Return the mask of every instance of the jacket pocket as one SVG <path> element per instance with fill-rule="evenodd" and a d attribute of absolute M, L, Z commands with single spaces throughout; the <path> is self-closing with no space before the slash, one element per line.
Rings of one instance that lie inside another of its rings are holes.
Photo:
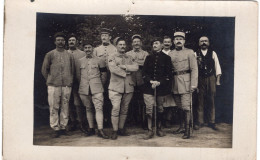
<path fill-rule="evenodd" d="M 190 92 L 191 84 L 190 78 L 190 74 L 186 74 L 188 75 L 184 75 L 183 78 L 185 85 L 186 91 L 189 92 Z"/>

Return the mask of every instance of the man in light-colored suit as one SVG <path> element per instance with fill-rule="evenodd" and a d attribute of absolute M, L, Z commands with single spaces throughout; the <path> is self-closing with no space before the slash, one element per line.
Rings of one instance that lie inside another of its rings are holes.
<path fill-rule="evenodd" d="M 134 62 L 133 58 L 131 56 L 127 56 L 125 53 L 126 47 L 126 43 L 124 39 L 120 38 L 116 41 L 116 45 L 118 52 L 108 58 L 108 64 L 111 75 L 109 87 L 109 97 L 113 106 L 112 108 L 111 119 L 113 128 L 113 132 L 111 138 L 113 140 L 117 139 L 117 134 L 121 135 L 122 136 L 128 136 L 128 135 L 125 131 L 124 126 L 127 116 L 128 111 L 128 107 L 133 95 L 134 89 L 134 83 L 132 79 L 132 72 L 134 72 L 138 70 L 138 64 Z"/>
<path fill-rule="evenodd" d="M 77 78 L 80 83 L 78 92 L 82 101 L 82 102 L 86 108 L 87 120 L 88 120 L 89 128 L 90 128 L 89 133 L 86 133 L 87 135 L 91 135 L 95 134 L 94 125 L 94 118 L 92 102 L 94 104 L 95 110 L 96 115 L 95 115 L 97 123 L 98 129 L 98 136 L 108 140 L 108 136 L 103 132 L 103 105 L 104 99 L 103 94 L 104 90 L 103 85 L 105 83 L 106 79 L 106 68 L 105 63 L 103 60 L 93 56 L 93 48 L 91 43 L 86 42 L 84 45 L 84 51 L 86 52 L 86 56 L 80 59 L 79 62 L 79 66 L 76 68 Z"/>
<path fill-rule="evenodd" d="M 173 66 L 173 84 L 172 91 L 174 95 L 174 99 L 177 104 L 177 106 L 183 110 L 184 112 L 185 130 L 184 134 L 183 139 L 187 139 L 190 138 L 191 112 L 190 113 L 191 107 L 191 100 L 192 92 L 197 88 L 198 82 L 198 70 L 197 61 L 195 56 L 193 50 L 184 47 L 185 41 L 185 33 L 183 32 L 175 32 L 174 35 L 174 39 L 175 49 L 168 54 L 171 58 Z"/>
<path fill-rule="evenodd" d="M 131 104 L 130 113 L 129 117 L 130 115 L 131 120 L 135 122 L 135 124 L 140 124 L 142 121 L 142 127 L 145 129 L 147 125 L 147 124 L 145 121 L 145 106 L 143 96 L 143 86 L 144 82 L 142 76 L 142 71 L 145 59 L 149 54 L 149 53 L 143 50 L 142 47 L 142 39 L 141 35 L 137 34 L 136 34 L 131 37 L 132 41 L 132 45 L 133 49 L 127 52 L 126 55 L 132 56 L 132 57 L 138 65 L 139 67 L 138 71 L 132 73 L 133 80 L 135 85 L 135 89 L 133 97 Z"/>
<path fill-rule="evenodd" d="M 100 37 L 102 44 L 95 48 L 93 52 L 93 55 L 104 61 L 105 61 L 106 66 L 108 70 L 108 66 L 108 65 L 107 61 L 108 57 L 118 52 L 117 51 L 116 47 L 111 43 L 111 37 L 112 39 L 111 32 L 113 31 L 107 28 L 101 28 L 100 33 Z M 107 70 L 107 79 L 104 86 L 104 125 L 108 127 L 111 124 L 110 119 L 112 105 L 110 102 L 108 94 L 108 88 L 110 77 L 110 72 Z"/>

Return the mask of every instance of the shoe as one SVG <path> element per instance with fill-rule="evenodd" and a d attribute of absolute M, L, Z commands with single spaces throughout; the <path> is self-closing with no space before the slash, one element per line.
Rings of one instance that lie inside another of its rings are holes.
<path fill-rule="evenodd" d="M 203 124 L 195 124 L 193 128 L 195 129 L 193 130 L 198 130 L 204 126 Z"/>
<path fill-rule="evenodd" d="M 173 134 L 183 134 L 185 131 L 186 130 L 182 127 L 179 128 L 175 131 L 173 131 Z"/>
<path fill-rule="evenodd" d="M 98 131 L 97 135 L 100 137 L 105 138 L 103 139 L 108 139 L 109 137 L 104 133 L 103 129 L 98 129 Z"/>
<path fill-rule="evenodd" d="M 89 135 L 89 133 L 87 129 L 84 124 L 81 123 L 80 126 L 81 133 L 82 131 L 84 134 Z"/>
<path fill-rule="evenodd" d="M 58 130 L 59 131 L 54 131 L 54 133 L 50 136 L 53 138 L 58 138 L 60 135 L 60 131 Z"/>
<path fill-rule="evenodd" d="M 117 132 L 118 135 L 123 136 L 130 136 L 126 131 L 126 129 L 119 129 Z"/>
<path fill-rule="evenodd" d="M 153 138 L 154 134 L 152 130 L 148 130 L 148 131 L 145 137 L 144 136 L 144 140 L 147 140 Z"/>
<path fill-rule="evenodd" d="M 200 126 L 198 125 L 194 125 L 194 130 L 199 130 L 200 128 Z"/>
<path fill-rule="evenodd" d="M 117 131 L 113 131 L 111 137 L 112 140 L 116 140 L 118 136 L 117 135 Z"/>
<path fill-rule="evenodd" d="M 93 128 L 89 128 L 88 132 L 88 136 L 96 135 L 95 134 L 95 129 Z"/>
<path fill-rule="evenodd" d="M 213 130 L 218 131 L 219 129 L 216 125 L 215 123 L 209 123 L 208 126 L 213 129 Z"/>
<path fill-rule="evenodd" d="M 190 133 L 185 133 L 182 137 L 182 139 L 189 139 L 190 137 Z"/>
<path fill-rule="evenodd" d="M 68 136 L 72 136 L 71 135 L 68 131 L 64 130 L 60 130 L 60 135 Z"/>
<path fill-rule="evenodd" d="M 165 135 L 165 134 L 161 129 L 157 129 L 157 130 L 156 134 L 160 137 L 166 136 Z"/>

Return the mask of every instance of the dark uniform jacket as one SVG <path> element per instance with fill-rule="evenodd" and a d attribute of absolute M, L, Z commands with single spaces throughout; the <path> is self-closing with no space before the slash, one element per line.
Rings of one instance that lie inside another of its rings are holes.
<path fill-rule="evenodd" d="M 159 81 L 161 85 L 157 86 L 156 91 L 157 96 L 163 96 L 171 93 L 172 70 L 172 67 L 171 58 L 167 55 L 162 52 L 156 53 L 155 51 L 154 53 L 150 55 L 146 58 L 142 72 L 143 78 L 145 83 L 144 84 L 144 94 L 154 94 L 154 89 L 152 89 L 150 81 L 152 80 L 155 81 Z"/>

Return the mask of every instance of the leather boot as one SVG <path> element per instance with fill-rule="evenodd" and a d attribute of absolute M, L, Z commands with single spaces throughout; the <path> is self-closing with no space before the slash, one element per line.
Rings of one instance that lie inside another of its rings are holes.
<path fill-rule="evenodd" d="M 189 139 L 190 137 L 190 111 L 185 111 L 185 132 L 183 136 L 181 137 L 184 139 Z"/>
<path fill-rule="evenodd" d="M 113 131 L 111 137 L 112 140 L 116 140 L 118 136 L 117 135 L 117 131 Z"/>
<path fill-rule="evenodd" d="M 124 127 L 123 129 L 119 129 L 117 133 L 119 134 L 117 135 L 124 136 L 130 136 L 126 131 L 126 129 Z"/>
<path fill-rule="evenodd" d="M 67 136 L 71 136 L 71 135 L 67 130 L 63 129 L 59 131 L 59 134 L 62 135 Z"/>
<path fill-rule="evenodd" d="M 50 136 L 53 138 L 58 138 L 60 135 L 60 131 L 58 130 L 59 131 L 54 131 L 54 133 Z"/>
<path fill-rule="evenodd" d="M 178 129 L 172 133 L 175 134 L 180 134 L 184 133 L 185 129 L 184 128 L 184 119 L 185 119 L 184 115 L 184 111 L 183 111 L 180 109 L 178 110 L 179 114 L 180 124 Z"/>
<path fill-rule="evenodd" d="M 213 129 L 213 130 L 218 131 L 219 129 L 216 125 L 215 123 L 209 123 L 208 126 Z"/>
<path fill-rule="evenodd" d="M 159 137 L 161 137 L 165 136 L 165 134 L 162 130 L 162 125 L 163 113 L 161 113 L 157 112 L 158 117 L 157 122 L 157 131 L 156 132 Z"/>
<path fill-rule="evenodd" d="M 80 125 L 80 129 L 84 134 L 88 135 L 89 133 L 87 130 L 87 129 L 83 123 L 81 121 Z"/>
<path fill-rule="evenodd" d="M 110 138 L 104 133 L 103 129 L 98 129 L 98 134 L 97 135 L 102 138 L 106 139 Z"/>
<path fill-rule="evenodd" d="M 89 128 L 88 135 L 89 136 L 95 135 L 95 129 L 93 128 Z"/>

